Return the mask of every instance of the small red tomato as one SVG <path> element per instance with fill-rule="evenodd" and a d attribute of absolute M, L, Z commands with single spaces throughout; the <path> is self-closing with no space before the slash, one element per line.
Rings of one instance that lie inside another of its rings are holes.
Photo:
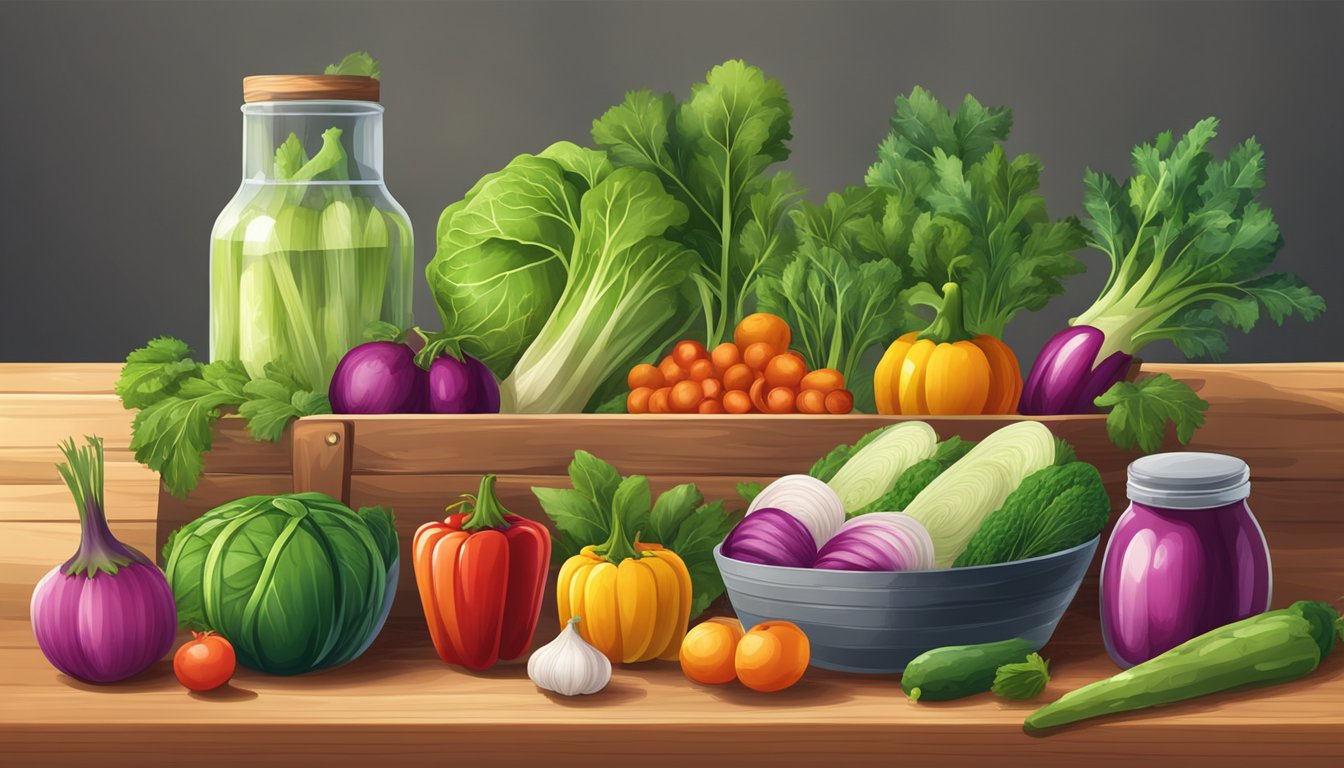
<path fill-rule="evenodd" d="M 193 639 L 182 645 L 175 654 L 173 662 L 174 671 L 181 684 L 194 691 L 207 691 L 220 687 L 230 680 L 236 668 L 236 659 L 233 647 L 224 637 L 208 632 L 193 632 Z"/>

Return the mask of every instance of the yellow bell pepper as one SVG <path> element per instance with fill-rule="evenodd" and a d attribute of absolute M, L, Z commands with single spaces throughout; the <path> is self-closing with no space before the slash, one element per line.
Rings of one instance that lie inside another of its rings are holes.
<path fill-rule="evenodd" d="M 678 658 L 681 643 L 687 630 L 692 597 L 691 579 L 686 565 L 675 553 L 656 544 L 632 543 L 622 529 L 619 515 L 614 515 L 610 538 L 604 544 L 586 546 L 562 565 L 557 580 L 558 612 L 562 626 L 573 616 L 583 617 L 577 628 L 583 638 L 615 663 L 633 663 L 655 659 L 673 660 Z"/>

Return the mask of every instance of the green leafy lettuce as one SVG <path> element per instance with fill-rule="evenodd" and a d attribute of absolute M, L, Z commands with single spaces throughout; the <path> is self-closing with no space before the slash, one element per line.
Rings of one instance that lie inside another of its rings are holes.
<path fill-rule="evenodd" d="M 129 354 L 115 388 L 125 408 L 139 410 L 133 421 L 131 447 L 137 461 L 160 473 L 165 487 L 175 495 L 184 496 L 196 486 L 203 468 L 203 455 L 211 448 L 213 426 L 226 408 L 237 408 L 254 439 L 274 442 L 280 438 L 289 421 L 301 416 L 331 412 L 325 391 L 309 390 L 293 368 L 280 361 L 266 364 L 261 377 L 250 377 L 241 362 L 223 360 L 204 364 L 193 361 L 191 347 L 176 339 L 161 336 Z"/>
<path fill-rule="evenodd" d="M 943 298 L 935 287 L 958 282 L 964 298 L 964 322 L 969 332 L 1002 338 L 1008 322 L 1021 310 L 1040 310 L 1053 296 L 1063 293 L 1061 278 L 1083 271 L 1073 253 L 1083 245 L 1084 230 L 1074 217 L 1050 221 L 1043 196 L 1038 193 L 1041 162 L 1030 153 L 1009 158 L 1000 143 L 1006 139 L 1013 119 L 1007 108 L 986 108 L 968 94 L 954 115 L 920 87 L 907 96 L 897 97 L 890 133 L 878 149 L 878 161 L 868 170 L 866 185 L 891 192 L 901 201 L 892 208 L 900 216 L 883 226 L 907 239 L 910 279 L 914 284 L 904 295 L 908 303 L 940 309 Z"/>
<path fill-rule="evenodd" d="M 552 560 L 557 565 L 580 552 L 584 546 L 601 543 L 609 537 L 612 517 L 620 516 L 623 529 L 643 542 L 660 544 L 678 555 L 686 565 L 691 576 L 693 592 L 691 618 L 697 616 L 724 592 L 724 585 L 712 555 L 713 548 L 723 540 L 739 518 L 727 513 L 721 501 L 706 502 L 694 484 L 683 484 L 672 487 L 653 500 L 647 477 L 637 475 L 622 477 L 612 465 L 584 451 L 577 451 L 568 469 L 572 487 L 561 489 L 538 487 L 532 489 L 544 511 L 556 526 L 557 532 L 553 539 Z"/>
<path fill-rule="evenodd" d="M 378 62 L 367 52 L 358 51 L 346 55 L 339 63 L 328 65 L 323 72 L 327 75 L 358 76 L 370 77 L 374 79 L 380 79 L 380 70 Z"/>
<path fill-rule="evenodd" d="M 675 238 L 697 252 L 701 269 L 692 274 L 706 326 L 705 344 L 711 348 L 724 340 L 743 313 L 756 281 L 772 262 L 790 252 L 792 245 L 785 214 L 800 194 L 791 177 L 784 173 L 765 175 L 770 166 L 787 158 L 792 110 L 781 84 L 741 61 L 731 60 L 711 69 L 705 81 L 694 86 L 689 99 L 679 105 L 672 94 L 639 90 L 628 93 L 623 103 L 609 110 L 593 124 L 592 137 L 617 166 L 629 166 L 653 173 L 689 211 L 688 219 L 676 227 Z"/>
<path fill-rule="evenodd" d="M 975 532 L 965 549 L 955 560 L 954 567 L 987 565 L 1033 558 L 1078 546 L 1099 535 L 1109 518 L 1110 502 L 1099 473 L 1091 464 L 1076 462 L 1056 464 L 1034 472 L 1009 494 L 999 509 L 989 515 Z"/>

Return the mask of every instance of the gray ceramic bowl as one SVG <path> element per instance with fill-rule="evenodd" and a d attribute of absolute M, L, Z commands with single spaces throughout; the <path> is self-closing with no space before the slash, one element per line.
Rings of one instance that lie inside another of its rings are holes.
<path fill-rule="evenodd" d="M 1097 548 L 1099 537 L 1079 546 L 1041 557 L 987 566 L 894 572 L 866 572 L 804 569 L 753 564 L 726 558 L 717 546 L 713 552 L 735 611 L 746 629 L 766 620 L 785 620 L 797 624 L 809 637 L 813 665 L 830 670 L 864 673 L 898 673 L 917 655 L 936 647 L 998 641 L 1018 637 L 1028 640 L 1038 649 L 1045 645 L 1074 596 Z"/>

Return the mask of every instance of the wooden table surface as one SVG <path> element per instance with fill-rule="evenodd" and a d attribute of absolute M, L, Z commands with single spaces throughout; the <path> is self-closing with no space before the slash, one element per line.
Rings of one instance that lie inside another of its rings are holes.
<path fill-rule="evenodd" d="M 134 462 L 127 449 L 130 419 L 110 391 L 118 366 L 107 364 L 0 364 L 0 766 L 71 765 L 97 758 L 101 765 L 286 765 L 319 760 L 328 765 L 440 765 L 481 760 L 489 764 L 567 766 L 619 759 L 641 767 L 682 764 L 892 766 L 905 759 L 944 765 L 1190 764 L 1227 766 L 1338 765 L 1344 750 L 1344 654 L 1336 653 L 1308 678 L 1277 688 L 1219 696 L 1031 737 L 1020 732 L 1021 721 L 1036 705 L 983 696 L 952 703 L 906 703 L 896 677 L 856 676 L 812 670 L 798 686 L 776 695 L 755 694 L 738 686 L 702 687 L 686 682 L 675 665 L 655 663 L 618 668 L 609 689 L 596 696 L 572 700 L 542 694 L 526 678 L 522 664 L 507 664 L 481 675 L 442 666 L 414 621 L 391 624 L 364 657 L 341 669 L 299 678 L 276 678 L 241 669 L 230 687 L 210 694 L 189 694 L 176 683 L 167 660 L 126 684 L 89 687 L 50 668 L 34 645 L 27 617 L 32 584 L 74 550 L 79 536 L 73 506 L 53 467 L 58 439 L 93 432 L 107 438 L 107 508 L 114 533 L 145 552 L 153 551 L 156 476 Z M 1209 422 L 1191 447 L 1240 454 L 1254 469 L 1252 501 L 1275 558 L 1275 605 L 1298 599 L 1340 600 L 1344 588 L 1344 363 L 1252 366 L 1152 366 L 1192 383 L 1210 403 Z M 1041 702 L 1116 671 L 1102 650 L 1094 603 L 1079 600 L 1045 650 L 1054 678 Z"/>

